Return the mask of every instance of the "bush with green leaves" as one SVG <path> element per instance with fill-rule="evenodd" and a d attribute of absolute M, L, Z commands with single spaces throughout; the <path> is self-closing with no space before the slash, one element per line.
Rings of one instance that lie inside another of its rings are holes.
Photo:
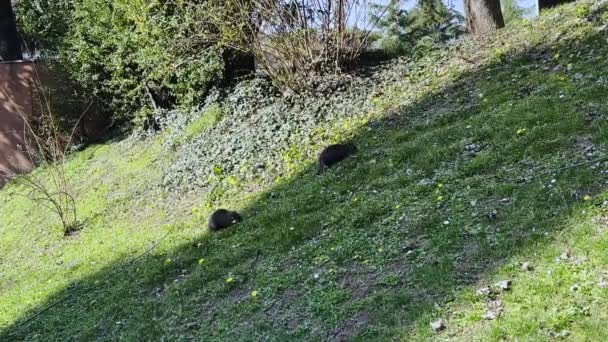
<path fill-rule="evenodd" d="M 354 65 L 363 51 L 367 48 L 367 37 L 373 26 L 363 20 L 367 16 L 368 6 L 367 0 L 359 1 L 323 0 L 317 1 L 299 0 L 208 0 L 211 10 L 208 14 L 217 30 L 218 39 L 238 50 L 254 56 L 259 69 L 269 76 L 277 87 L 284 91 L 304 92 L 307 78 L 338 73 Z"/>
<path fill-rule="evenodd" d="M 69 30 L 69 16 L 73 9 L 73 0 L 21 0 L 17 2 L 16 13 L 20 30 L 26 34 L 26 38 L 27 43 L 35 43 L 44 50 L 49 49 L 59 46 Z M 36 46 L 28 46 L 31 50 Z"/>
<path fill-rule="evenodd" d="M 222 48 L 209 38 L 213 28 L 207 26 L 205 1 L 186 2 L 178 0 L 118 0 L 114 1 L 94 0 L 23 0 L 18 3 L 17 14 L 23 31 L 42 46 L 45 54 L 49 59 L 61 64 L 71 78 L 79 84 L 88 94 L 101 102 L 119 118 L 140 120 L 147 119 L 155 108 L 179 106 L 189 108 L 201 102 L 212 85 L 222 80 L 224 67 Z"/>

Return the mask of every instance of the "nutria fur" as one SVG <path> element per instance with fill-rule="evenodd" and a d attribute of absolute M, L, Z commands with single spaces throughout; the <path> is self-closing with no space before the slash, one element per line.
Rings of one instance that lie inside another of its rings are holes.
<path fill-rule="evenodd" d="M 242 221 L 242 217 L 238 213 L 234 211 L 229 211 L 225 209 L 217 209 L 210 217 L 208 223 L 208 227 L 210 231 L 217 231 L 228 227 L 232 225 Z"/>
<path fill-rule="evenodd" d="M 357 151 L 357 149 L 354 144 L 350 143 L 345 144 L 339 144 L 331 145 L 325 148 L 321 153 L 319 157 L 319 165 L 317 174 L 321 174 L 325 169 L 343 160 Z"/>

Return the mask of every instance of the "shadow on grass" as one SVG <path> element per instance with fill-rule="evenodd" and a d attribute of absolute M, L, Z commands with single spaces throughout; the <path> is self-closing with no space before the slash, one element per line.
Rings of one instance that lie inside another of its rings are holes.
<path fill-rule="evenodd" d="M 608 50 L 602 37 L 593 35 L 579 42 L 565 41 L 554 47 L 542 47 L 521 55 L 512 55 L 463 76 L 455 83 L 362 129 L 354 138 L 360 153 L 321 177 L 314 176 L 312 168 L 261 195 L 258 201 L 244 212 L 245 222 L 236 228 L 181 245 L 169 254 L 146 253 L 139 259 L 118 264 L 80 280 L 48 299 L 46 304 L 29 312 L 24 319 L 1 331 L 0 340 L 265 340 L 342 340 L 361 339 L 388 340 L 427 325 L 437 306 L 452 300 L 460 290 L 490 276 L 508 261 L 532 248 L 541 248 L 563 229 L 582 195 L 603 192 L 606 178 L 599 170 L 585 166 L 544 173 L 587 160 L 581 145 L 604 145 L 607 137 L 601 134 L 602 121 L 589 115 L 588 106 L 606 93 L 606 83 L 578 82 L 571 77 L 574 73 L 599 74 L 597 62 L 583 56 L 573 62 L 572 72 L 550 71 L 558 64 L 546 58 L 558 50 L 563 57 L 582 47 L 607 56 Z M 604 110 L 607 103 L 597 103 Z"/>

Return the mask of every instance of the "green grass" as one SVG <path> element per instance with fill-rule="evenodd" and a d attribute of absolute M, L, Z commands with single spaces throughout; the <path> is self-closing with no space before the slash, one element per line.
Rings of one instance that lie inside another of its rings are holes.
<path fill-rule="evenodd" d="M 224 115 L 223 109 L 217 105 L 213 105 L 206 110 L 201 116 L 197 118 L 186 127 L 183 133 L 178 140 L 177 145 L 181 144 L 190 140 L 201 134 L 210 127 L 211 127 L 216 123 L 221 120 Z"/>
<path fill-rule="evenodd" d="M 553 340 L 559 338 L 584 341 L 605 340 L 608 292 L 599 285 L 608 261 L 606 165 L 570 166 L 586 162 L 585 147 L 592 143 L 599 152 L 593 158 L 606 157 L 608 94 L 608 44 L 595 23 L 577 14 L 592 2 L 582 2 L 550 12 L 538 21 L 514 25 L 491 40 L 464 43 L 463 53 L 477 64 L 464 63 L 456 56 L 439 57 L 374 101 L 378 109 L 365 120 L 342 122 L 319 128 L 326 142 L 352 136 L 360 152 L 321 177 L 315 176 L 304 146 L 293 146 L 285 159 L 293 172 L 269 188 L 250 193 L 237 191 L 247 185 L 236 179 L 234 187 L 209 194 L 171 193 L 162 188 L 162 170 L 172 162 L 161 136 L 140 142 L 134 138 L 89 148 L 73 156 L 66 167 L 77 193 L 80 214 L 87 224 L 78 235 L 66 238 L 49 214 L 29 201 L 25 189 L 13 184 L 0 191 L 0 341 L 101 340 L 379 340 Z M 235 228 L 212 236 L 205 232 L 205 219 L 215 205 L 242 210 L 245 221 Z M 474 291 L 503 279 L 513 280 L 512 290 L 497 295 L 505 307 L 498 320 L 482 320 L 488 300 Z M 440 317 L 447 321 L 446 331 L 433 333 L 428 323 Z M 556 258 L 566 251 L 573 257 L 557 263 Z M 522 271 L 521 262 L 531 262 L 533 271 Z M 470 153 L 472 142 L 480 146 L 476 154 Z M 200 128 L 190 128 L 194 134 L 204 134 Z"/>

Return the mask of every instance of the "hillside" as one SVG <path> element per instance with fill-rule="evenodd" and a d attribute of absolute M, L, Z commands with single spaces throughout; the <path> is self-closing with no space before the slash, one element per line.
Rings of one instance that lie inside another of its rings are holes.
<path fill-rule="evenodd" d="M 13 182 L 0 191 L 0 341 L 129 340 L 187 340 L 220 341 L 464 340 L 468 341 L 547 340 L 602 341 L 608 334 L 608 188 L 608 2 L 584 0 L 546 12 L 536 20 L 517 23 L 482 41 L 462 40 L 418 60 L 399 59 L 318 85 L 316 93 L 285 96 L 272 93 L 262 79 L 247 81 L 225 94 L 216 94 L 190 117 L 168 112 L 162 132 L 134 135 L 74 152 L 66 166 L 85 227 L 77 234 L 65 238 L 56 218 L 31 200 L 25 187 Z M 358 153 L 322 176 L 315 176 L 315 155 L 327 144 L 350 139 L 357 145 Z M 244 222 L 224 232 L 210 235 L 206 230 L 207 216 L 219 206 L 242 211 Z M 442 332 L 434 332 L 429 324 L 441 318 L 446 324 Z M 508 289 L 483 290 L 501 281 L 509 281 Z M 39 169 L 35 174 L 44 178 L 49 170 Z"/>

